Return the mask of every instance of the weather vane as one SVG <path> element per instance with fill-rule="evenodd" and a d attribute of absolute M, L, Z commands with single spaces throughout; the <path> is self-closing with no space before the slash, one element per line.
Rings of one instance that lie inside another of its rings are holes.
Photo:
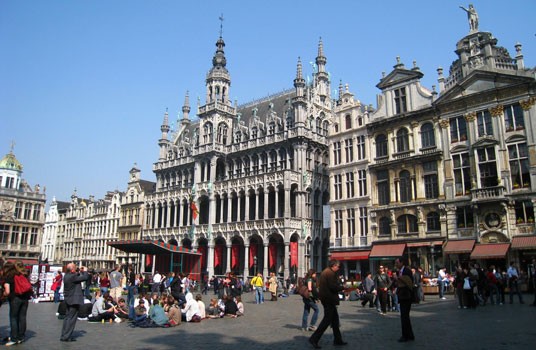
<path fill-rule="evenodd" d="M 224 18 L 222 13 L 220 17 L 219 16 L 220 23 L 221 21 L 220 26 L 220 37 L 222 37 L 223 31 L 223 24 Z"/>

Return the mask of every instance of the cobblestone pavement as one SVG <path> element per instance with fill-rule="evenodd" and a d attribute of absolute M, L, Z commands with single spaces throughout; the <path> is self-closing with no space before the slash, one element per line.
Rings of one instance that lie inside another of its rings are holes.
<path fill-rule="evenodd" d="M 15 345 L 14 349 L 177 349 L 238 349 L 243 350 L 272 349 L 311 349 L 306 338 L 312 333 L 299 330 L 303 306 L 300 296 L 295 295 L 259 305 L 254 304 L 254 294 L 248 293 L 243 296 L 246 316 L 234 319 L 205 320 L 200 323 L 186 324 L 173 328 L 152 328 L 148 329 L 132 328 L 125 323 L 101 324 L 78 320 L 75 332 L 76 342 L 64 343 L 59 341 L 62 322 L 55 317 L 56 305 L 52 303 L 29 304 L 27 339 L 23 344 Z M 437 296 L 427 296 L 427 301 L 412 308 L 411 317 L 416 338 L 415 342 L 397 343 L 401 332 L 399 314 L 393 312 L 383 316 L 374 309 L 362 308 L 359 302 L 341 302 L 339 309 L 343 338 L 349 342 L 347 349 L 484 349 L 533 349 L 536 342 L 535 318 L 536 308 L 528 305 L 533 301 L 533 295 L 525 295 L 525 305 L 516 302 L 499 306 L 487 306 L 472 310 L 459 309 L 452 295 L 446 300 L 438 300 Z M 0 337 L 8 335 L 8 305 L 4 304 L 0 309 Z M 319 344 L 325 349 L 334 349 L 331 329 L 327 329 Z M 209 295 L 203 299 L 208 303 Z"/>

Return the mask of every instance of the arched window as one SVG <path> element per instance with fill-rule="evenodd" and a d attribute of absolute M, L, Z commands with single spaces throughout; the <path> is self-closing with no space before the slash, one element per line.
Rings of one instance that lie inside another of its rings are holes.
<path fill-rule="evenodd" d="M 208 143 L 212 143 L 213 139 L 213 127 L 212 123 L 208 122 L 204 124 L 204 130 L 203 139 L 205 144 Z"/>
<path fill-rule="evenodd" d="M 404 152 L 409 151 L 409 134 L 407 129 L 406 128 L 402 128 L 396 133 L 397 152 Z"/>
<path fill-rule="evenodd" d="M 251 139 L 256 139 L 258 136 L 258 128 L 255 126 L 251 128 Z"/>
<path fill-rule="evenodd" d="M 345 117 L 345 127 L 347 130 L 352 128 L 352 118 L 350 114 L 347 114 Z"/>
<path fill-rule="evenodd" d="M 235 134 L 235 143 L 240 143 L 242 140 L 242 133 L 241 131 L 237 131 Z"/>
<path fill-rule="evenodd" d="M 436 146 L 434 130 L 432 123 L 426 123 L 422 125 L 421 130 L 421 139 L 422 147 L 425 148 L 429 148 L 434 147 Z"/>
<path fill-rule="evenodd" d="M 376 157 L 378 158 L 387 157 L 388 155 L 388 146 L 387 137 L 383 134 L 381 134 L 377 136 L 375 141 L 376 145 Z"/>
<path fill-rule="evenodd" d="M 218 132 L 217 139 L 218 143 L 224 144 L 224 146 L 227 142 L 227 136 L 228 128 L 226 124 L 224 123 L 220 123 L 218 126 Z"/>
<path fill-rule="evenodd" d="M 322 120 L 319 118 L 317 118 L 316 121 L 316 132 L 319 134 L 323 134 L 322 129 Z"/>
<path fill-rule="evenodd" d="M 412 200 L 412 194 L 411 177 L 409 171 L 405 170 L 400 172 L 399 177 L 400 202 L 404 203 L 408 202 Z"/>
<path fill-rule="evenodd" d="M 328 135 L 328 131 L 329 125 L 328 121 L 324 121 L 323 124 L 323 134 L 326 138 Z"/>
<path fill-rule="evenodd" d="M 275 121 L 274 123 L 273 121 L 269 123 L 268 129 L 269 131 L 268 130 L 269 135 L 273 135 L 275 132 Z"/>

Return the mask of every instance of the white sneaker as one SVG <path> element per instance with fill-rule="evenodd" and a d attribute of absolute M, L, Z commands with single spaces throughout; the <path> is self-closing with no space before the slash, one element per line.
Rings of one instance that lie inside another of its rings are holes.
<path fill-rule="evenodd" d="M 15 341 L 10 341 L 6 343 L 5 346 L 11 346 L 17 344 L 17 342 Z"/>
<path fill-rule="evenodd" d="M 446 297 L 442 297 L 441 300 L 446 300 L 447 298 Z"/>

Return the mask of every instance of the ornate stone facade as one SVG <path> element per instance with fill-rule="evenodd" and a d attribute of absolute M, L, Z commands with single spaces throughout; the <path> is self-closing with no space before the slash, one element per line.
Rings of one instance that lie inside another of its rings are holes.
<path fill-rule="evenodd" d="M 160 155 L 153 168 L 157 179 L 156 192 L 147 196 L 144 238 L 156 239 L 194 249 L 203 254 L 202 269 L 206 275 L 223 274 L 229 270 L 246 277 L 260 271 L 266 275 L 272 271 L 285 278 L 302 276 L 309 267 L 321 268 L 326 262 L 329 244 L 329 232 L 323 226 L 322 208 L 329 202 L 327 168 L 328 163 L 327 136 L 332 108 L 329 77 L 325 69 L 326 59 L 323 53 L 323 42 L 319 43 L 312 83 L 307 84 L 303 78 L 302 65 L 299 59 L 293 89 L 240 106 L 230 103 L 229 96 L 231 78 L 226 66 L 223 37 L 216 42 L 217 49 L 213 59 L 213 65 L 206 78 L 206 103 L 197 107 L 198 120 L 190 120 L 190 109 L 188 93 L 175 131 L 170 129 L 167 111 L 161 128 Z"/>

